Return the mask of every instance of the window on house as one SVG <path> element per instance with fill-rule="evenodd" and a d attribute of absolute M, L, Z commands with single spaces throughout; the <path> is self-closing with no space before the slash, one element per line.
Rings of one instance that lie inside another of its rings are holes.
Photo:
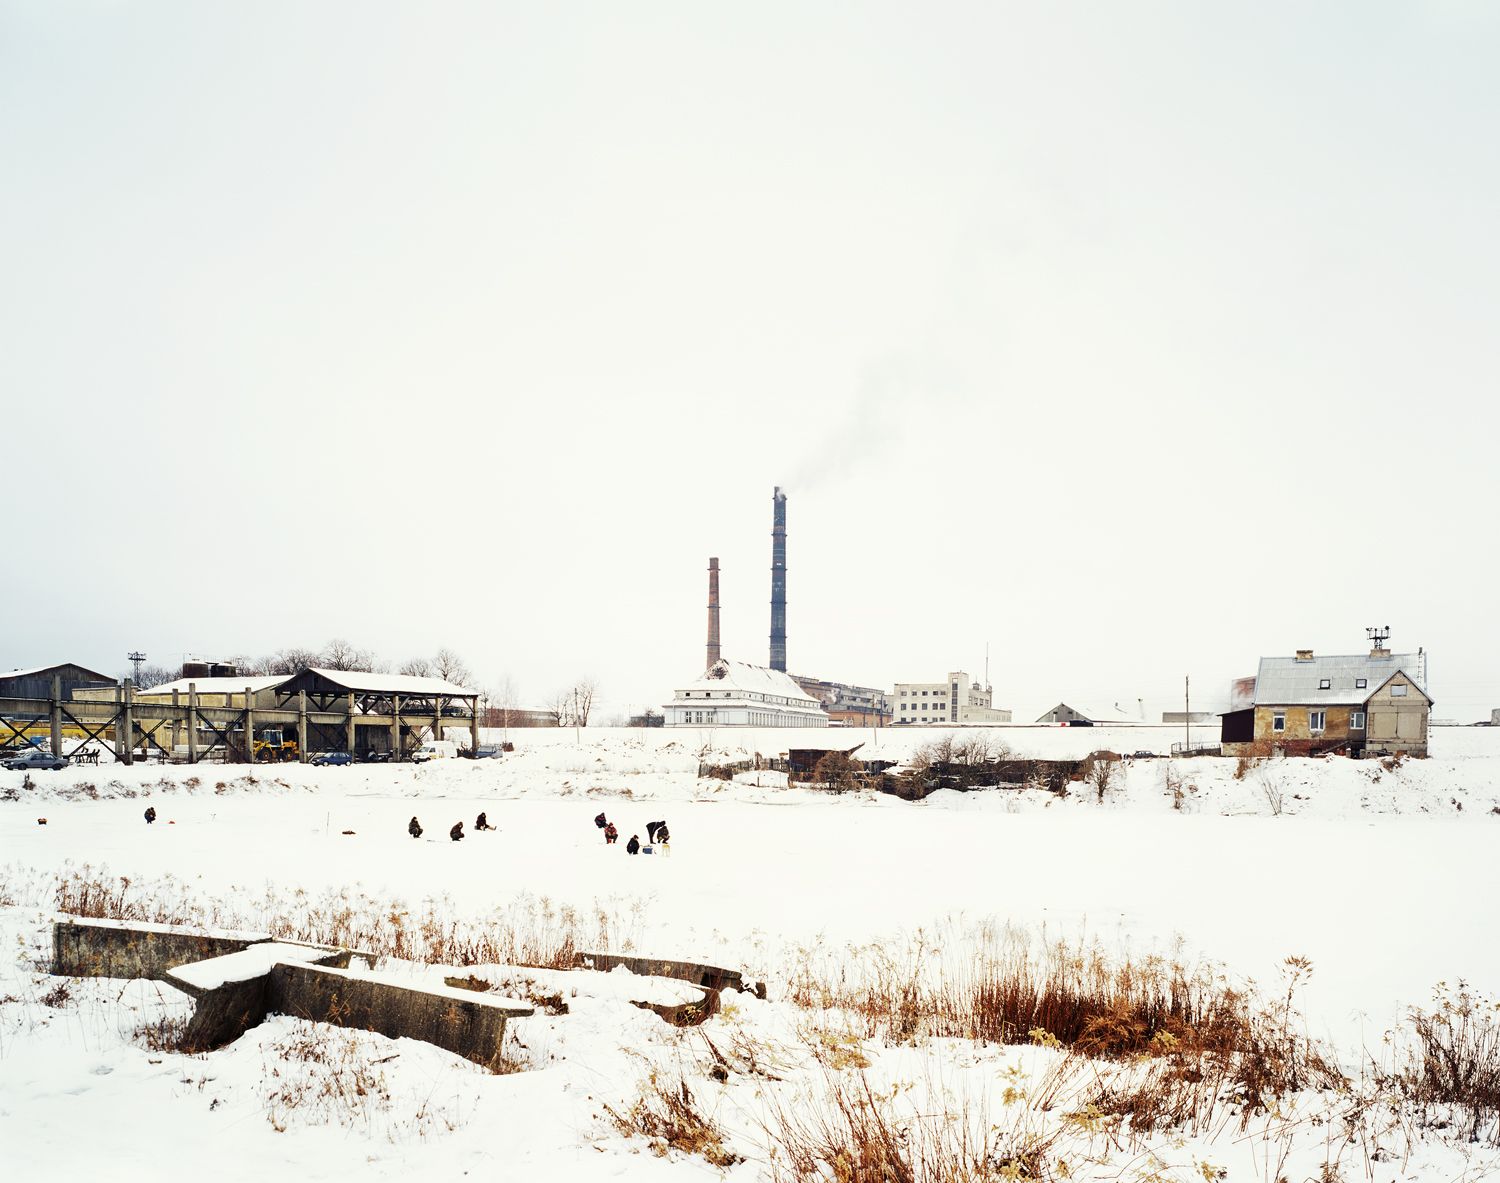
<path fill-rule="evenodd" d="M 1272 726 L 1274 732 L 1284 732 L 1286 725 L 1286 717 L 1284 712 L 1277 712 L 1273 714 Z"/>
<path fill-rule="evenodd" d="M 1321 690 L 1327 690 L 1331 688 L 1331 679 L 1320 679 L 1319 688 Z"/>
<path fill-rule="evenodd" d="M 1357 678 L 1355 681 L 1355 688 L 1367 688 L 1368 684 L 1368 680 L 1365 678 Z"/>
<path fill-rule="evenodd" d="M 1350 717 L 1350 730 L 1364 730 L 1366 723 L 1365 724 L 1366 717 L 1364 711 L 1352 711 Z"/>
<path fill-rule="evenodd" d="M 1321 710 L 1309 711 L 1309 730 L 1312 732 L 1324 732 L 1326 725 L 1326 712 Z"/>
<path fill-rule="evenodd" d="M 1390 693 L 1392 697 L 1403 697 L 1407 695 L 1408 689 L 1406 684 L 1397 683 L 1391 686 Z"/>

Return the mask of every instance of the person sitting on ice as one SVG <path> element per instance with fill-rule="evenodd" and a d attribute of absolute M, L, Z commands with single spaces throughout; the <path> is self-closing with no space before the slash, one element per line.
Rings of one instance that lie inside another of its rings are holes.
<path fill-rule="evenodd" d="M 480 812 L 476 820 L 475 827 L 475 831 L 494 830 L 495 828 L 488 823 L 487 819 L 486 812 Z"/>
<path fill-rule="evenodd" d="M 148 825 L 154 823 L 157 815 L 154 806 L 148 806 L 144 814 L 145 821 Z"/>
<path fill-rule="evenodd" d="M 602 810 L 595 818 L 594 821 L 596 828 L 603 829 L 608 825 L 606 815 Z"/>
<path fill-rule="evenodd" d="M 604 833 L 606 844 L 615 844 L 618 837 L 618 831 L 613 823 L 608 823 L 605 828 Z"/>
<path fill-rule="evenodd" d="M 627 853 L 630 855 L 635 855 L 639 852 L 641 845 L 637 835 L 632 835 L 626 846 Z"/>
<path fill-rule="evenodd" d="M 654 839 L 654 844 L 662 848 L 664 854 L 669 846 L 670 838 L 668 829 L 665 823 L 660 823 L 657 828 Z"/>
<path fill-rule="evenodd" d="M 463 830 L 463 823 L 460 821 L 454 825 L 450 831 L 450 839 L 455 842 L 460 841 L 465 837 Z"/>
<path fill-rule="evenodd" d="M 412 838 L 417 839 L 421 837 L 423 830 L 417 817 L 413 816 L 410 821 L 408 827 L 408 831 Z"/>

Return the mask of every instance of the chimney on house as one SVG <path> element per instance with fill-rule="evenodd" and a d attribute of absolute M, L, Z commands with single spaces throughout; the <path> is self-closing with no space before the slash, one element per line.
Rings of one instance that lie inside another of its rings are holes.
<path fill-rule="evenodd" d="M 1300 649 L 1296 651 L 1296 660 L 1299 662 L 1311 662 L 1314 657 L 1312 649 Z"/>
<path fill-rule="evenodd" d="M 773 547 L 771 577 L 771 620 L 769 654 L 770 669 L 785 672 L 787 668 L 786 647 L 786 496 L 779 486 L 774 488 L 773 503 Z"/>
<path fill-rule="evenodd" d="M 707 637 L 706 668 L 712 668 L 721 658 L 720 629 L 719 574 L 719 559 L 712 556 L 709 560 L 708 609 L 708 628 Z"/>

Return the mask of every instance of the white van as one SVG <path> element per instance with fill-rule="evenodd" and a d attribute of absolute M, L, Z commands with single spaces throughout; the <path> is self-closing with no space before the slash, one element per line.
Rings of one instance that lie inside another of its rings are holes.
<path fill-rule="evenodd" d="M 413 762 L 425 762 L 436 759 L 447 758 L 456 758 L 458 754 L 457 746 L 453 741 L 439 740 L 430 740 L 422 744 L 412 755 Z"/>

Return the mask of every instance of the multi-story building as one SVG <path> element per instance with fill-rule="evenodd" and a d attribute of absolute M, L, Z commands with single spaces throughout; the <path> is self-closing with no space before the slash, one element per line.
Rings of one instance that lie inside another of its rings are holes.
<path fill-rule="evenodd" d="M 946 681 L 939 683 L 897 683 L 891 694 L 892 722 L 897 725 L 951 725 L 1006 723 L 1011 722 L 1011 711 L 992 707 L 992 687 L 974 682 L 965 671 L 949 672 Z"/>
<path fill-rule="evenodd" d="M 820 702 L 832 725 L 883 727 L 891 722 L 891 713 L 888 696 L 879 689 L 835 682 L 798 675 L 790 675 L 803 691 Z"/>

